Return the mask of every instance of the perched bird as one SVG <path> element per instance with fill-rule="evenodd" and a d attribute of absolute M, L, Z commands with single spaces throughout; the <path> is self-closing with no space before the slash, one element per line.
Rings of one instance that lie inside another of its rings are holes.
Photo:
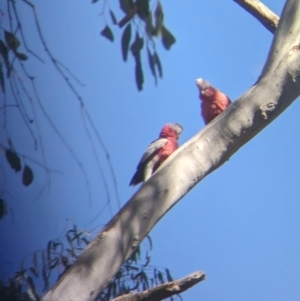
<path fill-rule="evenodd" d="M 201 78 L 196 80 L 196 84 L 198 88 L 200 93 L 199 97 L 201 101 L 202 99 L 201 106 L 201 114 L 204 120 L 205 124 L 207 124 L 227 108 L 231 104 L 231 100 L 223 93 L 215 88 L 207 81 Z"/>
<path fill-rule="evenodd" d="M 183 128 L 180 124 L 176 123 L 168 123 L 162 128 L 158 139 L 152 142 L 149 146 L 146 151 L 143 155 L 137 167 L 137 170 L 131 180 L 129 185 L 134 186 L 141 182 L 144 182 L 149 179 L 154 172 L 178 147 L 177 141 L 179 137 L 183 130 Z"/>

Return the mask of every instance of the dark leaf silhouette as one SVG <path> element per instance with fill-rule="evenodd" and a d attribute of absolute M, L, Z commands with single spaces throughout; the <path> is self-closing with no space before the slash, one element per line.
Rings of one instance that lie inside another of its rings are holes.
<path fill-rule="evenodd" d="M 126 13 L 130 11 L 134 8 L 134 4 L 133 0 L 119 0 L 120 6 L 120 8 L 124 11 L 122 12 Z"/>
<path fill-rule="evenodd" d="M 155 66 L 156 64 L 159 74 L 159 75 L 161 78 L 163 74 L 162 71 L 162 67 L 159 57 L 156 52 L 153 54 L 153 57 L 155 62 Z"/>
<path fill-rule="evenodd" d="M 157 34 L 160 30 L 162 26 L 163 22 L 164 15 L 163 12 L 162 7 L 160 3 L 159 1 L 157 4 L 157 6 L 155 10 L 155 29 Z"/>
<path fill-rule="evenodd" d="M 12 169 L 18 172 L 21 170 L 21 161 L 17 154 L 14 152 L 8 149 L 5 150 L 6 154 L 6 158 Z"/>
<path fill-rule="evenodd" d="M 47 291 L 49 288 L 49 280 L 50 274 L 47 272 L 51 270 L 46 269 L 45 265 L 42 270 L 42 274 L 44 283 L 44 286 L 43 291 Z"/>
<path fill-rule="evenodd" d="M 118 23 L 116 18 L 112 10 L 108 11 L 110 12 L 111 20 L 112 18 L 112 23 L 116 25 Z"/>
<path fill-rule="evenodd" d="M 175 38 L 165 26 L 162 26 L 161 29 L 162 38 L 163 46 L 168 50 L 170 49 L 172 45 L 176 42 L 176 40 Z"/>
<path fill-rule="evenodd" d="M 114 41 L 114 37 L 112 32 L 110 28 L 107 26 L 101 31 L 101 35 L 105 37 L 109 40 L 113 42 Z"/>
<path fill-rule="evenodd" d="M 121 44 L 122 48 L 122 52 L 123 60 L 126 61 L 128 56 L 129 45 L 131 37 L 131 24 L 128 24 L 124 30 L 122 37 Z"/>
<path fill-rule="evenodd" d="M 33 270 L 36 272 L 34 273 L 37 277 L 39 273 L 38 272 L 38 256 L 37 258 L 38 253 L 36 251 L 33 255 Z"/>
<path fill-rule="evenodd" d="M 29 268 L 29 269 L 35 277 L 38 277 L 38 274 L 36 270 L 32 267 Z"/>
<path fill-rule="evenodd" d="M 33 174 L 32 169 L 27 165 L 26 164 L 23 171 L 22 180 L 23 185 L 27 187 L 28 186 L 32 183 L 34 177 Z"/>
<path fill-rule="evenodd" d="M 149 49 L 147 49 L 148 59 L 149 64 L 150 68 L 152 74 L 155 79 L 155 83 L 157 84 L 157 76 L 155 66 L 156 62 L 155 64 L 155 60 Z"/>
<path fill-rule="evenodd" d="M 28 59 L 27 55 L 23 53 L 15 52 L 16 57 L 23 61 L 27 60 Z"/>
<path fill-rule="evenodd" d="M 35 300 L 38 300 L 38 296 L 36 292 L 35 286 L 33 280 L 30 276 L 27 276 L 26 278 L 28 285 L 29 286 L 31 295 L 35 297 Z"/>
<path fill-rule="evenodd" d="M 144 20 L 145 19 L 149 16 L 149 0 L 137 0 L 136 2 L 137 14 L 138 14 L 140 18 Z"/>
<path fill-rule="evenodd" d="M 166 268 L 165 271 L 166 271 L 167 279 L 169 282 L 173 281 L 173 279 L 170 273 L 169 269 Z"/>
<path fill-rule="evenodd" d="M 153 25 L 152 18 L 152 14 L 150 10 L 149 13 L 147 17 L 144 21 L 145 21 L 145 29 L 147 34 L 150 38 L 155 35 L 156 35 L 156 33 L 155 29 Z"/>
<path fill-rule="evenodd" d="M 141 57 L 141 49 L 143 48 L 144 42 L 143 38 L 139 37 L 138 33 L 137 32 L 135 40 L 131 46 L 131 51 L 134 57 L 135 61 L 135 78 L 138 90 L 140 91 L 143 89 L 144 77 L 142 68 Z"/>
<path fill-rule="evenodd" d="M 2 68 L 2 65 L 0 65 L 0 85 L 3 92 L 5 92 L 5 89 L 4 76 Z"/>
<path fill-rule="evenodd" d="M 143 38 L 139 37 L 138 33 L 136 33 L 135 41 L 132 43 L 131 47 L 131 51 L 134 56 L 136 55 L 140 55 L 140 52 L 143 47 L 144 43 L 144 42 Z"/>
<path fill-rule="evenodd" d="M 144 78 L 141 62 L 141 60 L 137 60 L 136 58 L 135 75 L 135 77 L 138 90 L 141 91 L 143 88 Z"/>
<path fill-rule="evenodd" d="M 15 52 L 20 45 L 20 42 L 15 35 L 5 30 L 4 31 L 4 35 L 6 43 L 9 48 Z"/>
<path fill-rule="evenodd" d="M 1 198 L 0 201 L 0 219 L 2 219 L 6 214 L 7 216 L 7 205 L 5 201 Z"/>
<path fill-rule="evenodd" d="M 10 66 L 8 54 L 8 49 L 5 44 L 1 39 L 0 41 L 0 55 L 2 56 L 4 63 L 6 67 L 7 75 L 8 78 L 9 76 L 11 67 L 10 69 Z"/>

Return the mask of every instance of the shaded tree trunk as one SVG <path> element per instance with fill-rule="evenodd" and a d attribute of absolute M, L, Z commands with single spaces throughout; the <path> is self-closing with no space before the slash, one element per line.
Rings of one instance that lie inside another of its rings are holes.
<path fill-rule="evenodd" d="M 74 301 L 78 300 L 82 301 L 93 300 L 109 283 L 111 279 L 145 236 L 163 216 L 201 180 L 223 164 L 241 147 L 270 123 L 290 105 L 300 95 L 300 0 L 288 0 L 285 6 L 265 65 L 261 75 L 255 84 L 237 100 L 229 106 L 227 110 L 216 118 L 169 157 L 153 176 L 144 184 L 140 188 L 116 215 L 102 230 L 80 255 L 76 263 L 68 269 L 55 286 L 43 297 L 42 301 Z"/>

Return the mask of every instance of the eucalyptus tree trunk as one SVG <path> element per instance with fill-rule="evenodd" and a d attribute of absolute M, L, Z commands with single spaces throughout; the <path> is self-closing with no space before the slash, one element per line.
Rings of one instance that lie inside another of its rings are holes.
<path fill-rule="evenodd" d="M 105 288 L 124 262 L 132 253 L 145 236 L 162 217 L 201 180 L 224 163 L 240 148 L 285 110 L 300 95 L 300 0 L 288 0 L 285 6 L 269 52 L 267 60 L 261 75 L 255 84 L 238 99 L 229 106 L 227 110 L 216 118 L 175 152 L 158 170 L 132 197 L 115 216 L 101 231 L 82 253 L 75 264 L 67 270 L 54 287 L 43 297 L 42 301 L 85 301 L 92 300 Z"/>

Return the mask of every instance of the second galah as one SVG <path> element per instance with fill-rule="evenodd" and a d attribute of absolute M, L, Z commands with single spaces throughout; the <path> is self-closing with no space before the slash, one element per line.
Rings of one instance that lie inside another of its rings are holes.
<path fill-rule="evenodd" d="M 204 120 L 205 124 L 207 124 L 226 109 L 231 103 L 231 101 L 228 96 L 212 86 L 209 82 L 201 78 L 196 80 L 196 84 L 198 88 L 200 93 L 199 97 L 201 101 L 201 114 Z"/>
<path fill-rule="evenodd" d="M 129 186 L 134 186 L 141 182 L 144 182 L 149 179 L 156 169 L 178 148 L 178 139 L 183 130 L 183 128 L 180 124 L 176 123 L 168 123 L 162 128 L 158 139 L 152 142 L 149 146 L 146 151 L 143 155 L 137 167 L 137 170 L 134 175 L 130 182 Z"/>

